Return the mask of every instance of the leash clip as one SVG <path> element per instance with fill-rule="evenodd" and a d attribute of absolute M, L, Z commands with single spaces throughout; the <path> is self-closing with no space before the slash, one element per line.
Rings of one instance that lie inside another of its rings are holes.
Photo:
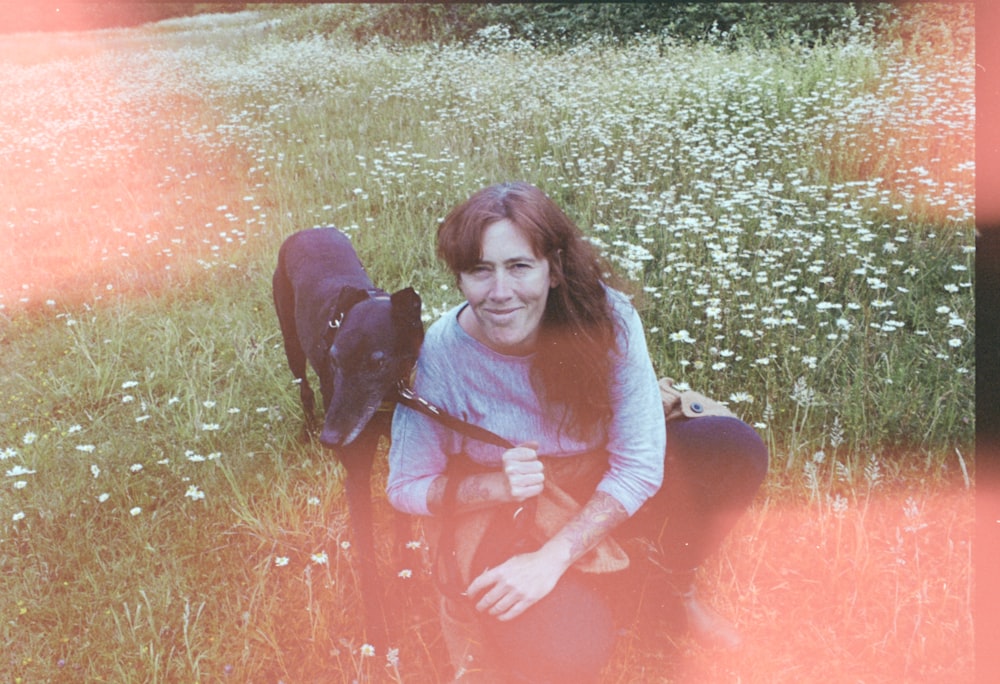
<path fill-rule="evenodd" d="M 436 416 L 442 415 L 442 409 L 432 404 L 425 399 L 416 394 L 403 380 L 400 380 L 397 386 L 397 391 L 399 396 L 406 401 L 415 402 L 421 406 L 425 410 Z"/>
<path fill-rule="evenodd" d="M 416 396 L 412 389 L 403 381 L 403 380 L 399 380 L 397 384 L 397 391 L 400 397 L 406 400 L 415 400 Z"/>

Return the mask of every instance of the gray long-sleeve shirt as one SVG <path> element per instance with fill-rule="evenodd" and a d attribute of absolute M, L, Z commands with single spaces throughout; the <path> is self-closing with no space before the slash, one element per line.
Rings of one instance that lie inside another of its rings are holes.
<path fill-rule="evenodd" d="M 508 356 L 495 352 L 468 335 L 458 323 L 458 313 L 468 304 L 457 305 L 429 328 L 418 360 L 414 388 L 418 394 L 452 414 L 488 429 L 517 444 L 529 441 L 539 442 L 538 454 L 568 457 L 601 448 L 609 454 L 609 467 L 597 489 L 617 499 L 631 516 L 661 486 L 666 439 L 664 417 L 656 376 L 650 360 L 641 321 L 633 306 L 619 291 L 607 290 L 617 320 L 619 350 L 612 386 L 614 413 L 606 434 L 591 442 L 582 442 L 567 435 L 542 407 L 529 379 L 532 356 Z M 504 449 L 464 437 L 412 409 L 398 406 L 393 419 L 387 492 L 391 505 L 407 514 L 428 515 L 427 493 L 433 479 L 445 472 L 449 458 L 464 454 L 479 464 L 500 466 Z"/>

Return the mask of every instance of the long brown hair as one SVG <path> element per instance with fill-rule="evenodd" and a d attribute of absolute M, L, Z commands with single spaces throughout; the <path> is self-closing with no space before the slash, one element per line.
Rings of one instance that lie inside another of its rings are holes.
<path fill-rule="evenodd" d="M 486 227 L 506 218 L 522 231 L 537 256 L 547 259 L 554 285 L 549 291 L 539 333 L 539 340 L 532 366 L 532 383 L 546 405 L 567 407 L 566 426 L 570 435 L 585 439 L 599 434 L 611 419 L 611 387 L 616 341 L 616 322 L 602 282 L 614 277 L 611 270 L 573 221 L 541 189 L 524 182 L 511 182 L 484 188 L 453 209 L 437 230 L 437 253 L 457 278 L 474 267 L 482 258 L 482 240 Z"/>

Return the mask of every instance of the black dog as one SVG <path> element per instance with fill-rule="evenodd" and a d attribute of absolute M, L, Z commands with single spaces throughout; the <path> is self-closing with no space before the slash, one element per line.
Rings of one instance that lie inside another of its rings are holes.
<path fill-rule="evenodd" d="M 423 341 L 420 298 L 411 287 L 390 295 L 374 286 L 347 237 L 332 227 L 301 231 L 286 238 L 279 251 L 277 268 L 273 277 L 273 295 L 290 369 L 297 380 L 308 428 L 314 427 L 314 394 L 306 377 L 306 359 L 318 375 L 325 414 L 319 442 L 335 450 L 347 473 L 345 485 L 356 546 L 361 563 L 361 584 L 370 640 L 381 647 L 386 637 L 382 585 L 378 580 L 373 535 L 370 476 L 380 435 L 389 433 L 391 410 L 379 411 L 384 401 L 393 401 L 399 381 L 408 377 Z M 401 516 L 397 516 L 397 543 L 405 534 Z"/>

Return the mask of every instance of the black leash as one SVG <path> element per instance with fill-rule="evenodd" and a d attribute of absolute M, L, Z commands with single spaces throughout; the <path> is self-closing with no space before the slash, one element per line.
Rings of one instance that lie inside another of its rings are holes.
<path fill-rule="evenodd" d="M 489 430 L 465 421 L 450 414 L 416 394 L 411 388 L 401 381 L 397 388 L 398 402 L 431 418 L 452 430 L 467 437 L 507 449 L 513 448 L 517 445 Z"/>

